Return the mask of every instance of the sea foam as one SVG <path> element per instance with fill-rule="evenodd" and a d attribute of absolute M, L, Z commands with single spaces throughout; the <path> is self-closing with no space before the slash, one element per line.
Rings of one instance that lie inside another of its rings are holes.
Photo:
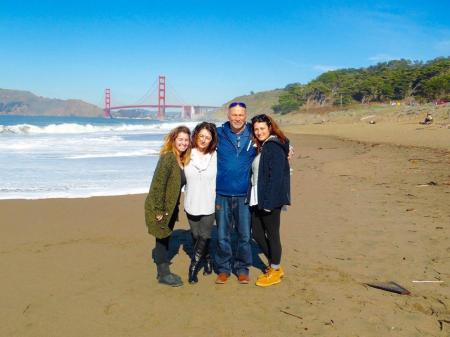
<path fill-rule="evenodd" d="M 104 132 L 146 132 L 165 133 L 181 123 L 177 123 L 170 123 L 152 124 L 148 125 L 144 124 L 126 124 L 104 125 L 82 124 L 72 123 L 52 124 L 44 126 L 39 126 L 30 124 L 0 125 L 0 133 L 19 134 L 78 134 Z M 183 123 L 190 128 L 195 127 L 196 123 L 195 122 Z"/>
<path fill-rule="evenodd" d="M 1 116 L 0 121 L 0 199 L 34 199 L 57 198 L 73 198 L 144 193 L 148 191 L 159 156 L 159 151 L 165 135 L 173 128 L 183 124 L 193 130 L 197 122 L 162 122 L 147 120 L 122 120 L 94 118 L 82 118 Z"/>

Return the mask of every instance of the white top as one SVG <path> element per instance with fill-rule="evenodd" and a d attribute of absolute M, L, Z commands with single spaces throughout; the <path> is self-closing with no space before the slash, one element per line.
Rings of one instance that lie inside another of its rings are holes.
<path fill-rule="evenodd" d="M 252 163 L 251 190 L 249 204 L 249 206 L 253 206 L 258 205 L 257 190 L 258 176 L 258 172 L 260 160 L 261 153 L 258 153 L 256 157 L 254 159 Z"/>
<path fill-rule="evenodd" d="M 187 213 L 191 215 L 209 215 L 215 212 L 216 183 L 217 165 L 217 156 L 216 151 L 210 154 L 204 154 L 195 148 L 191 151 L 191 159 L 188 165 L 184 169 L 186 177 L 184 208 Z"/>

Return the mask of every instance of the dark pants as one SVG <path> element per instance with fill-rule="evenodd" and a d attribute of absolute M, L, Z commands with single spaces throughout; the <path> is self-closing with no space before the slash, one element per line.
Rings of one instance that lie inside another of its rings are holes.
<path fill-rule="evenodd" d="M 252 225 L 252 233 L 253 237 L 268 260 L 269 264 L 280 264 L 282 250 L 280 238 L 280 218 L 281 208 L 278 208 L 271 211 L 258 210 L 257 207 L 251 207 Z"/>
<path fill-rule="evenodd" d="M 156 243 L 152 253 L 153 259 L 156 265 L 158 265 L 164 263 L 169 263 L 169 245 L 171 237 L 171 235 L 168 236 L 168 237 L 160 239 L 156 238 Z M 178 207 L 176 207 L 172 215 L 168 225 L 172 231 L 174 227 L 178 217 L 178 211 L 179 213 Z"/>
<path fill-rule="evenodd" d="M 196 239 L 201 238 L 206 239 L 210 239 L 213 226 L 215 219 L 215 214 L 213 213 L 209 215 L 203 215 L 197 216 L 186 213 L 187 217 L 191 230 L 193 238 Z"/>

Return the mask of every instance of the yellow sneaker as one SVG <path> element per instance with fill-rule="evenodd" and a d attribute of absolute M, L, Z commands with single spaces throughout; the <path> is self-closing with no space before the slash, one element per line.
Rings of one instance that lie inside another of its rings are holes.
<path fill-rule="evenodd" d="M 272 270 L 274 269 L 270 266 L 266 268 L 265 273 L 262 274 L 258 276 L 258 280 L 264 277 Z M 280 278 L 283 278 L 284 276 L 284 271 L 282 267 L 280 265 L 280 269 L 279 267 L 278 271 L 280 274 Z"/>
<path fill-rule="evenodd" d="M 279 274 L 280 274 L 280 278 L 283 278 L 284 276 L 284 271 L 282 267 L 280 266 L 278 270 Z"/>
<path fill-rule="evenodd" d="M 265 287 L 280 283 L 281 281 L 281 274 L 280 269 L 274 270 L 276 269 L 270 269 L 269 272 L 262 277 L 257 279 L 256 284 L 258 286 Z"/>

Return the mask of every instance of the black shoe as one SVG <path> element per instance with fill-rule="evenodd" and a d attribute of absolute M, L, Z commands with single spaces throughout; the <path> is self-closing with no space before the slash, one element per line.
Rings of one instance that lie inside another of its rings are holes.
<path fill-rule="evenodd" d="M 196 284 L 198 281 L 198 276 L 197 278 L 198 270 L 197 266 L 196 264 L 191 262 L 190 266 L 189 267 L 188 278 L 188 282 L 191 284 Z"/>
<path fill-rule="evenodd" d="M 157 266 L 157 278 L 159 283 L 162 284 L 168 285 L 174 287 L 182 286 L 183 284 L 181 277 L 175 274 L 171 273 L 168 263 L 163 263 L 158 265 Z"/>
<path fill-rule="evenodd" d="M 194 284 L 198 282 L 198 278 L 197 275 L 199 270 L 201 266 L 201 262 L 204 255 L 205 254 L 206 240 L 202 238 L 198 238 L 195 242 L 193 255 L 191 259 L 191 263 L 189 267 L 188 276 L 188 280 L 190 284 Z"/>

